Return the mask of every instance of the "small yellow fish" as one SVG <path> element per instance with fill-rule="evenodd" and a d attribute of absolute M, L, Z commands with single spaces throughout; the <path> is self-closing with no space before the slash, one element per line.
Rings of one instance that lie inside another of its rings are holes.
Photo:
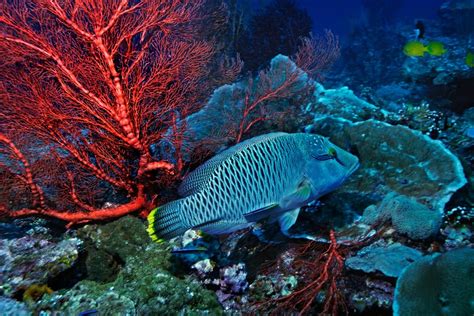
<path fill-rule="evenodd" d="M 426 47 L 427 52 L 431 55 L 434 56 L 441 56 L 446 53 L 447 50 L 445 48 L 443 43 L 436 41 L 431 41 Z"/>
<path fill-rule="evenodd" d="M 467 66 L 472 68 L 473 66 L 474 68 L 474 53 L 471 51 L 469 51 L 466 56 L 465 62 Z"/>
<path fill-rule="evenodd" d="M 425 52 L 427 51 L 427 48 L 421 42 L 417 41 L 408 41 L 410 42 L 406 43 L 403 49 L 404 54 L 411 57 L 423 57 Z"/>

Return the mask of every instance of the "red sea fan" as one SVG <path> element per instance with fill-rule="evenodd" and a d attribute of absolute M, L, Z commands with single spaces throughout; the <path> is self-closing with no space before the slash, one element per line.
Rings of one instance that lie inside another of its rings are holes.
<path fill-rule="evenodd" d="M 206 79 L 212 63 L 218 64 L 213 43 L 201 38 L 197 31 L 209 13 L 201 11 L 206 1 L 152 0 L 133 1 L 123 0 L 5 0 L 0 5 L 0 179 L 2 184 L 0 207 L 4 215 L 13 216 L 42 215 L 62 219 L 70 224 L 112 218 L 149 208 L 156 194 L 151 187 L 150 175 L 159 173 L 168 179 L 181 171 L 180 151 L 173 161 L 162 160 L 151 152 L 151 146 L 170 136 L 166 134 L 173 126 L 172 144 L 179 149 L 185 125 L 176 123 L 200 108 L 213 87 Z M 121 204 L 103 208 L 108 196 L 120 196 Z"/>

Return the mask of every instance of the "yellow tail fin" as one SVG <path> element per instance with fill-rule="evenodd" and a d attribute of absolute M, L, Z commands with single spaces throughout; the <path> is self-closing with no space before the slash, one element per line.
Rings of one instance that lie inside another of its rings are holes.
<path fill-rule="evenodd" d="M 148 222 L 148 226 L 147 231 L 152 240 L 159 243 L 164 242 L 164 240 L 158 237 L 155 232 L 155 215 L 159 208 L 157 207 L 150 212 L 147 218 Z"/>

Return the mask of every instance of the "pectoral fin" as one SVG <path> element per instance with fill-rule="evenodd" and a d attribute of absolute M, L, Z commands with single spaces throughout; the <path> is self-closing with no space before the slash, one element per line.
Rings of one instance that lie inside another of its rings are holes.
<path fill-rule="evenodd" d="M 306 203 L 309 199 L 311 195 L 311 187 L 310 183 L 305 179 L 292 194 L 283 197 L 280 203 L 276 203 L 270 204 L 264 207 L 248 213 L 244 214 L 245 219 L 249 222 L 256 222 L 261 220 L 272 215 L 277 217 L 284 212 L 288 210 L 294 209 Z"/>
<path fill-rule="evenodd" d="M 297 207 L 301 206 L 306 203 L 309 199 L 311 195 L 311 187 L 310 183 L 306 180 L 304 180 L 293 193 L 283 198 L 280 204 L 281 208 L 286 209 L 291 209 L 295 206 Z"/>
<path fill-rule="evenodd" d="M 297 219 L 299 214 L 300 208 L 298 208 L 291 211 L 286 212 L 279 217 L 279 219 L 278 219 L 281 231 L 284 235 L 289 236 L 289 230 L 295 223 Z"/>
<path fill-rule="evenodd" d="M 306 234 L 290 234 L 289 230 L 295 223 L 297 219 L 299 214 L 300 208 L 298 208 L 291 211 L 287 212 L 283 214 L 279 217 L 279 221 L 281 233 L 290 238 L 295 239 L 300 239 L 316 240 L 315 236 L 311 236 Z"/>

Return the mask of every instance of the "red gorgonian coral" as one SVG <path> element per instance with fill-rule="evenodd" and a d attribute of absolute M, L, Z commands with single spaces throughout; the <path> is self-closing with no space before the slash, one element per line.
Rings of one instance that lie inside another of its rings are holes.
<path fill-rule="evenodd" d="M 200 108 L 213 88 L 207 79 L 212 63 L 216 63 L 215 46 L 210 39 L 202 39 L 201 29 L 210 13 L 204 11 L 206 0 L 181 1 L 176 0 L 6 0 L 0 5 L 0 212 L 11 217 L 41 215 L 58 218 L 71 224 L 116 217 L 150 208 L 156 196 L 151 175 L 159 174 L 165 179 L 179 173 L 182 166 L 180 145 L 185 127 L 183 119 Z M 174 159 L 165 160 L 151 149 L 164 142 L 171 143 L 176 149 Z M 236 70 L 224 75 L 229 78 L 241 69 L 233 65 Z"/>

